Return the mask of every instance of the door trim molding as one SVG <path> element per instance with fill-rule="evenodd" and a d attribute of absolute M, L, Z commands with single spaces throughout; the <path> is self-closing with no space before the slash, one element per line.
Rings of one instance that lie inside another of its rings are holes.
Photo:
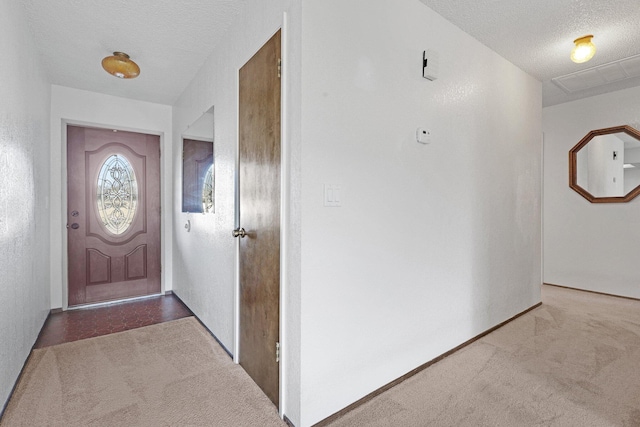
<path fill-rule="evenodd" d="M 288 196 L 290 192 L 290 149 L 288 129 L 289 122 L 288 105 L 288 86 L 289 82 L 288 63 L 288 17 L 287 12 L 283 12 L 282 24 L 280 29 L 281 33 L 281 87 L 280 128 L 281 141 L 280 202 L 280 307 L 279 318 L 280 357 L 279 400 L 280 404 L 278 409 L 280 417 L 284 419 L 286 404 L 287 377 L 288 345 L 287 334 L 288 306 L 287 302 L 288 288 L 288 264 L 287 260 L 288 246 L 288 230 L 290 206 L 290 200 Z"/>

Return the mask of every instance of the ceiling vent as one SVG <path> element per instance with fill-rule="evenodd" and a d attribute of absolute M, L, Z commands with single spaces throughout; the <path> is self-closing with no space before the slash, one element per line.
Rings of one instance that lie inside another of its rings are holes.
<path fill-rule="evenodd" d="M 596 87 L 636 77 L 640 77 L 640 54 L 626 58 L 573 73 L 553 78 L 552 82 L 569 94 Z"/>

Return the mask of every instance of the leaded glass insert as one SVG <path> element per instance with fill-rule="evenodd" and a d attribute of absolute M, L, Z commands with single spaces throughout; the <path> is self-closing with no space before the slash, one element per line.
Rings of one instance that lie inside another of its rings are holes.
<path fill-rule="evenodd" d="M 208 169 L 204 179 L 202 194 L 203 213 L 210 213 L 214 211 L 213 192 L 213 164 Z"/>
<path fill-rule="evenodd" d="M 100 218 L 105 229 L 117 236 L 126 232 L 132 224 L 137 209 L 138 189 L 135 173 L 129 161 L 123 155 L 117 154 L 109 157 L 100 168 L 97 185 L 97 207 Z"/>

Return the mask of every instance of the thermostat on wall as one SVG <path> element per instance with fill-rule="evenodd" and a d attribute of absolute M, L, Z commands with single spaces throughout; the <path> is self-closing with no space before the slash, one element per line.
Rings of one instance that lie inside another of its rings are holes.
<path fill-rule="evenodd" d="M 416 132 L 416 138 L 417 142 L 424 144 L 427 144 L 431 142 L 431 131 L 427 129 L 423 128 L 418 128 Z"/>

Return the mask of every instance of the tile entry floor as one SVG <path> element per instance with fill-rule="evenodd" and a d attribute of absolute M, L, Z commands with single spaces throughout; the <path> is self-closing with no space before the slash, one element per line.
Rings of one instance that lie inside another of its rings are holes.
<path fill-rule="evenodd" d="M 102 306 L 83 308 L 50 314 L 46 321 L 34 347 L 39 348 L 123 331 L 190 316 L 194 315 L 174 294 L 152 297 L 132 301 L 118 302 Z"/>

